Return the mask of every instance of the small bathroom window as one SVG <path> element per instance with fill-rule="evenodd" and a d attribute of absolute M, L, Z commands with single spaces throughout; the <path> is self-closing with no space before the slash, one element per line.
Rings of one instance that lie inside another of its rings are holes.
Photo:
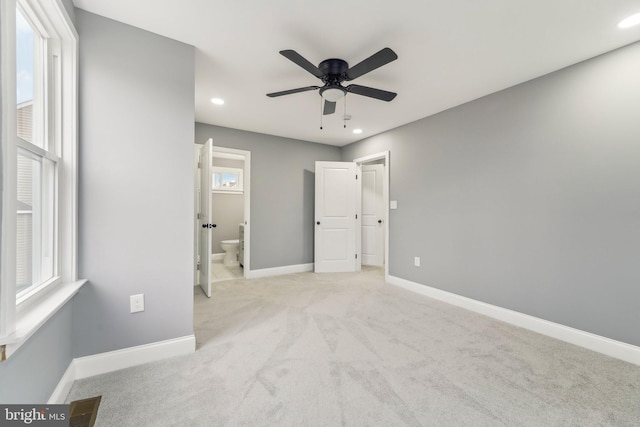
<path fill-rule="evenodd" d="M 220 167 L 214 166 L 212 169 L 212 177 L 213 181 L 212 188 L 212 192 L 237 193 L 243 193 L 243 169 L 238 168 Z"/>

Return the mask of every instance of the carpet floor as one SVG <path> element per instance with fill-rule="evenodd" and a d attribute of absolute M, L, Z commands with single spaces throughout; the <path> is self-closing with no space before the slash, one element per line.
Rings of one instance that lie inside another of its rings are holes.
<path fill-rule="evenodd" d="M 195 288 L 195 331 L 198 347 L 195 353 L 76 381 L 67 401 L 102 395 L 96 426 L 538 426 L 638 426 L 640 422 L 640 367 L 488 318 L 384 283 L 382 270 L 367 267 L 360 273 L 305 273 L 251 280 L 234 280 L 215 283 L 211 299 Z"/>

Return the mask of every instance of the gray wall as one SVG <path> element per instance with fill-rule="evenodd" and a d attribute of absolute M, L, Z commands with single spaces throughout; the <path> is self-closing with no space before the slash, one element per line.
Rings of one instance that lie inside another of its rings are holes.
<path fill-rule="evenodd" d="M 73 308 L 74 353 L 77 357 L 193 334 L 193 197 L 194 85 L 194 51 L 193 47 L 108 19 L 76 9 L 77 26 L 80 37 L 80 81 L 79 276 L 91 280 L 76 297 Z M 129 314 L 129 295 L 144 293 L 146 310 L 140 313 Z"/>
<path fill-rule="evenodd" d="M 399 277 L 632 344 L 640 346 L 640 261 L 640 77 L 640 43 L 630 46 L 345 147 L 343 160 L 390 149 L 390 200 L 398 200 L 398 209 L 390 212 L 390 274 Z M 422 257 L 422 268 L 413 267 L 413 256 Z"/>
<path fill-rule="evenodd" d="M 47 322 L 15 353 L 8 359 L 0 364 L 0 403 L 4 404 L 15 403 L 46 403 L 53 392 L 72 359 L 72 307 L 69 302 L 62 308 Z"/>
<path fill-rule="evenodd" d="M 340 161 L 340 148 L 331 146 L 298 141 L 279 137 L 196 123 L 195 134 L 197 143 L 203 143 L 212 137 L 214 145 L 251 151 L 251 270 L 309 263 L 313 262 L 314 173 L 316 160 Z"/>
<path fill-rule="evenodd" d="M 220 241 L 239 238 L 239 226 L 244 220 L 244 194 L 234 194 L 212 193 L 212 221 L 218 226 L 213 230 L 212 249 L 212 253 L 218 254 L 224 253 Z M 213 166 L 217 166 L 244 169 L 244 162 L 240 160 L 228 159 L 214 157 L 212 162 Z"/>

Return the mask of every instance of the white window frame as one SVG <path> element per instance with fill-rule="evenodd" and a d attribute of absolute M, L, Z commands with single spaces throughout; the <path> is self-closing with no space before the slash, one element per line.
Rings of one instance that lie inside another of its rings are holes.
<path fill-rule="evenodd" d="M 2 352 L 2 360 L 13 353 L 41 326 L 76 293 L 86 281 L 77 279 L 77 107 L 78 35 L 61 0 L 2 0 L 0 8 L 2 109 L 1 133 L 2 141 L 2 199 L 0 285 L 0 348 Z M 19 147 L 56 161 L 54 205 L 55 213 L 54 232 L 54 277 L 29 291 L 16 300 L 16 206 L 17 152 Z M 49 95 L 45 101 L 49 103 L 44 119 L 47 123 L 45 140 L 50 150 L 38 150 L 16 136 L 16 25 L 15 17 L 18 2 L 22 9 L 34 14 L 42 25 L 37 30 L 47 37 L 47 60 L 55 75 L 48 75 L 44 85 L 52 85 L 58 80 L 54 90 L 47 88 Z"/>
<path fill-rule="evenodd" d="M 243 194 L 244 190 L 243 179 L 243 169 L 241 168 L 226 167 L 216 166 L 212 166 L 211 174 L 212 176 L 212 193 L 240 194 Z M 215 187 L 215 178 L 216 174 L 235 174 L 238 178 L 238 184 L 235 188 Z"/>

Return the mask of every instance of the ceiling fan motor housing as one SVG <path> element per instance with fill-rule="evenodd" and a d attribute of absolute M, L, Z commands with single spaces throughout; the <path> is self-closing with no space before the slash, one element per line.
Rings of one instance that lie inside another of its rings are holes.
<path fill-rule="evenodd" d="M 331 84 L 335 84 L 339 83 L 345 79 L 344 73 L 349 69 L 348 63 L 344 60 L 332 58 L 333 59 L 328 59 L 321 62 L 318 67 L 324 74 L 322 80 L 326 83 Z"/>
<path fill-rule="evenodd" d="M 323 61 L 317 66 L 323 73 L 322 81 L 325 83 L 325 87 L 320 88 L 319 93 L 320 96 L 330 102 L 334 102 L 346 95 L 346 91 L 340 84 L 346 79 L 345 74 L 349 67 L 347 62 L 340 59 L 332 58 Z"/>

